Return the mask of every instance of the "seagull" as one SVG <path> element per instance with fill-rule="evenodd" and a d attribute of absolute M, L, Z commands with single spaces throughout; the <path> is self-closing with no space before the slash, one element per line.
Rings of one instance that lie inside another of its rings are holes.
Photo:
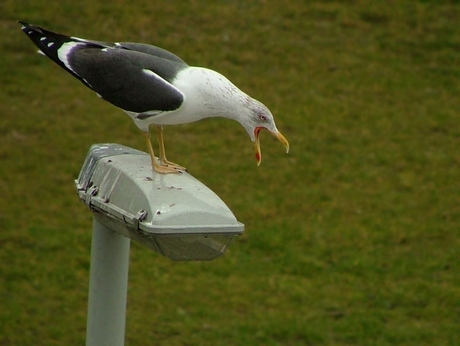
<path fill-rule="evenodd" d="M 221 74 L 211 69 L 190 66 L 175 54 L 161 48 L 143 43 L 121 42 L 111 43 L 78 38 L 52 32 L 19 20 L 22 30 L 39 49 L 39 53 L 45 55 L 92 90 L 101 98 L 124 111 L 141 131 L 145 139 L 154 171 L 160 174 L 181 173 L 185 168 L 166 159 L 163 135 L 163 125 L 172 125 L 188 123 L 211 117 L 221 117 L 236 120 L 244 127 L 254 145 L 257 165 L 262 161 L 259 136 L 261 130 L 266 129 L 277 138 L 289 152 L 289 143 L 277 128 L 272 114 L 265 105 L 247 95 Z M 151 142 L 149 128 L 152 124 L 156 125 L 159 147 L 159 157 L 157 162 Z"/>

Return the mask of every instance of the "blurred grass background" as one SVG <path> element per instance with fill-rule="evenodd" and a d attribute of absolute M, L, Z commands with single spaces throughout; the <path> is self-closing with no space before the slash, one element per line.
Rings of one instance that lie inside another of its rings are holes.
<path fill-rule="evenodd" d="M 147 42 L 173 51 L 192 65 L 205 66 L 221 72 L 247 93 L 265 103 L 272 111 L 281 130 L 291 143 L 291 152 L 286 156 L 280 143 L 267 134 L 262 135 L 263 163 L 256 168 L 250 141 L 241 125 L 224 119 L 213 119 L 165 129 L 168 158 L 189 168 L 190 173 L 214 190 L 246 226 L 246 233 L 234 241 L 227 254 L 214 262 L 175 263 L 133 243 L 131 249 L 126 345 L 460 345 L 460 267 L 459 263 L 460 183 L 459 120 L 460 98 L 460 3 L 456 1 L 282 1 L 88 1 L 1 0 L 0 7 L 0 302 L 0 345 L 84 345 L 91 236 L 91 215 L 77 197 L 73 185 L 91 143 L 114 142 L 145 150 L 140 132 L 124 113 L 100 99 L 48 59 L 35 54 L 36 50 L 15 21 L 19 19 L 62 33 L 97 40 Z"/>

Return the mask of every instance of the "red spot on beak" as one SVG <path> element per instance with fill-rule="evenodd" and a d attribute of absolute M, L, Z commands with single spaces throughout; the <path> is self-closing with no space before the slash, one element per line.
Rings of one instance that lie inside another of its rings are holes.
<path fill-rule="evenodd" d="M 256 127 L 254 130 L 254 140 L 255 156 L 257 164 L 258 165 L 260 165 L 261 161 L 261 155 L 259 137 L 259 133 L 262 129 L 262 127 Z"/>

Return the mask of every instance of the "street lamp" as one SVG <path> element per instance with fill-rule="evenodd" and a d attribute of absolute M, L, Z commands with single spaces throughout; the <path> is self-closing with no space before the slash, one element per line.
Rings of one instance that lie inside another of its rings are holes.
<path fill-rule="evenodd" d="M 79 197 L 93 213 L 93 235 L 92 242 L 87 334 L 87 346 L 123 345 L 126 309 L 126 297 L 129 262 L 129 247 L 131 239 L 156 252 L 176 261 L 211 260 L 224 254 L 232 239 L 244 231 L 244 225 L 238 222 L 230 210 L 218 196 L 203 184 L 186 172 L 178 174 L 159 174 L 152 171 L 150 156 L 143 152 L 117 144 L 98 144 L 91 147 L 75 184 Z"/>

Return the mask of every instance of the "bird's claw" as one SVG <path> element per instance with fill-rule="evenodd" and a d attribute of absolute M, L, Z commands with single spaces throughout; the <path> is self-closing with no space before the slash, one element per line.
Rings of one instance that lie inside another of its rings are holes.
<path fill-rule="evenodd" d="M 156 173 L 163 174 L 172 174 L 170 173 L 177 174 L 181 174 L 182 172 L 182 171 L 169 166 L 159 164 L 155 164 L 153 167 L 153 169 Z"/>
<path fill-rule="evenodd" d="M 175 163 L 171 162 L 167 160 L 162 160 L 160 164 L 160 165 L 172 168 L 176 170 L 183 171 L 187 171 L 187 169 L 186 168 Z"/>

